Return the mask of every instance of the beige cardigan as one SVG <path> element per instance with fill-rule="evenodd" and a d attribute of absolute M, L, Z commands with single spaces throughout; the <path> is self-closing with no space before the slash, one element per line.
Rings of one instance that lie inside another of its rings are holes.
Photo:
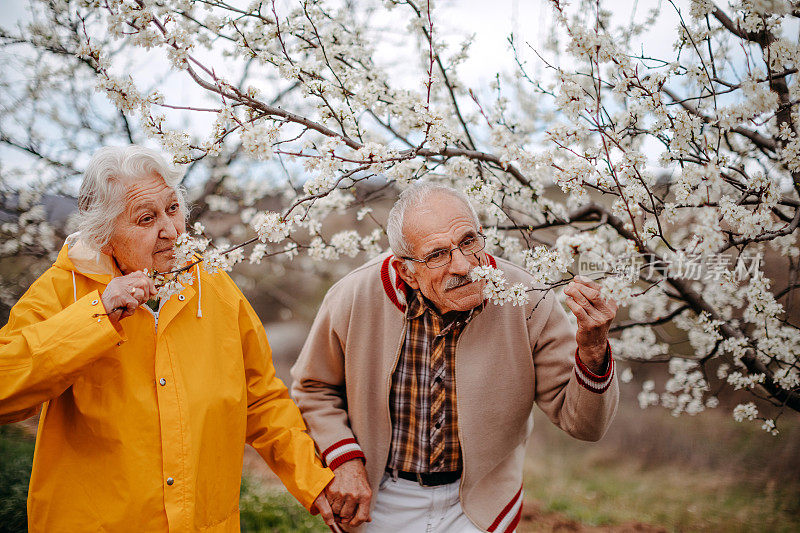
<path fill-rule="evenodd" d="M 526 440 L 532 429 L 532 409 L 534 401 L 551 421 L 576 438 L 595 441 L 603 436 L 616 411 L 618 391 L 612 359 L 606 376 L 594 376 L 578 359 L 574 329 L 552 291 L 532 291 L 529 304 L 522 307 L 488 304 L 465 328 L 457 345 L 455 374 L 460 442 L 464 461 L 459 496 L 465 513 L 479 527 L 488 531 L 512 531 L 520 519 L 522 499 L 522 473 Z M 293 370 L 292 393 L 325 460 L 332 469 L 354 457 L 365 457 L 369 481 L 374 491 L 379 484 L 388 458 L 391 435 L 389 392 L 391 378 L 401 349 L 405 327 L 403 286 L 390 266 L 390 256 L 381 256 L 352 271 L 328 291 Z M 530 286 L 530 274 L 506 261 L 496 261 L 510 283 L 524 282 Z"/>

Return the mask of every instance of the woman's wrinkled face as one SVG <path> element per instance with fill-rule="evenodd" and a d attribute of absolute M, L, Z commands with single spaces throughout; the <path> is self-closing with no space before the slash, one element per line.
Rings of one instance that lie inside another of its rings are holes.
<path fill-rule="evenodd" d="M 146 268 L 151 271 L 166 272 L 173 268 L 174 256 L 173 247 L 178 235 L 185 232 L 185 219 L 176 192 L 166 184 L 161 176 L 155 173 L 146 178 L 139 180 L 128 187 L 125 198 L 125 208 L 122 214 L 116 219 L 113 233 L 109 242 L 102 251 L 112 256 L 122 272 L 126 274 Z"/>

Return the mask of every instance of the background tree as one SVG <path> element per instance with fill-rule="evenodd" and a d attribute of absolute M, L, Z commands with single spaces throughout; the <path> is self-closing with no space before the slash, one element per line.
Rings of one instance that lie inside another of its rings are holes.
<path fill-rule="evenodd" d="M 54 0 L 32 3 L 31 25 L 0 32 L 4 60 L 16 70 L 0 87 L 4 104 L 0 128 L 5 224 L 1 253 L 17 262 L 21 253 L 43 258 L 57 250 L 69 225 L 47 218 L 41 193 L 74 193 L 74 181 L 94 147 L 104 143 L 155 140 L 186 168 L 197 234 L 182 243 L 183 251 L 201 249 L 207 269 L 230 269 L 241 261 L 280 271 L 286 267 L 334 272 L 343 258 L 376 255 L 384 248 L 382 206 L 413 179 L 446 181 L 468 192 L 480 209 L 490 252 L 513 260 L 554 290 L 593 263 L 607 292 L 628 307 L 615 329 L 615 357 L 666 365 L 669 375 L 660 392 L 647 380 L 638 399 L 643 406 L 661 404 L 675 413 L 695 414 L 715 405 L 721 390 L 746 389 L 754 398 L 733 408 L 736 420 L 755 419 L 770 433 L 784 409 L 800 411 L 800 341 L 796 308 L 800 182 L 797 72 L 799 11 L 786 1 L 760 1 L 667 3 L 621 24 L 600 2 L 554 3 L 551 37 L 542 49 L 509 39 L 517 70 L 499 75 L 490 87 L 468 87 L 458 74 L 471 45 L 441 31 L 437 8 L 425 0 L 325 1 Z M 507 285 L 498 272 L 484 271 L 488 296 L 498 304 L 542 297 L 540 288 Z M 677 14 L 673 54 L 656 58 L 645 39 L 665 13 Z M 12 303 L 25 281 L 5 282 L 4 302 Z M 114 107 L 97 100 L 104 93 Z"/>

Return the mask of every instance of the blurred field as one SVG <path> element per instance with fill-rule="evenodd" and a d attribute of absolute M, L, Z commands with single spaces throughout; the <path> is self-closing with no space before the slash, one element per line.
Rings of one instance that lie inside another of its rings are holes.
<path fill-rule="evenodd" d="M 800 422 L 797 417 L 786 421 L 780 437 L 769 436 L 753 424 L 737 424 L 724 411 L 712 411 L 693 417 L 674 418 L 665 412 L 652 409 L 644 411 L 628 400 L 623 403 L 614 424 L 605 438 L 596 444 L 574 441 L 540 417 L 531 442 L 525 470 L 526 508 L 520 532 L 564 531 L 789 532 L 800 531 L 800 484 L 798 466 L 800 455 Z"/>

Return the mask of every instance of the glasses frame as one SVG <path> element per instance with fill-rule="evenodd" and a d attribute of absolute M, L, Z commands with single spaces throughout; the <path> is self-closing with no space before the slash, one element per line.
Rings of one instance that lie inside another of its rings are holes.
<path fill-rule="evenodd" d="M 485 249 L 486 241 L 485 235 L 481 232 L 477 232 L 476 237 L 480 237 L 483 243 L 481 247 L 473 252 L 465 252 L 462 250 L 460 245 L 447 249 L 449 256 L 448 261 L 439 266 L 430 266 L 427 259 L 418 259 L 406 256 L 400 257 L 403 259 L 425 264 L 425 266 L 432 269 L 443 268 L 452 262 L 452 254 L 454 250 L 458 250 L 466 257 L 469 255 L 474 255 Z M 440 250 L 431 253 L 440 253 L 446 250 Z"/>

